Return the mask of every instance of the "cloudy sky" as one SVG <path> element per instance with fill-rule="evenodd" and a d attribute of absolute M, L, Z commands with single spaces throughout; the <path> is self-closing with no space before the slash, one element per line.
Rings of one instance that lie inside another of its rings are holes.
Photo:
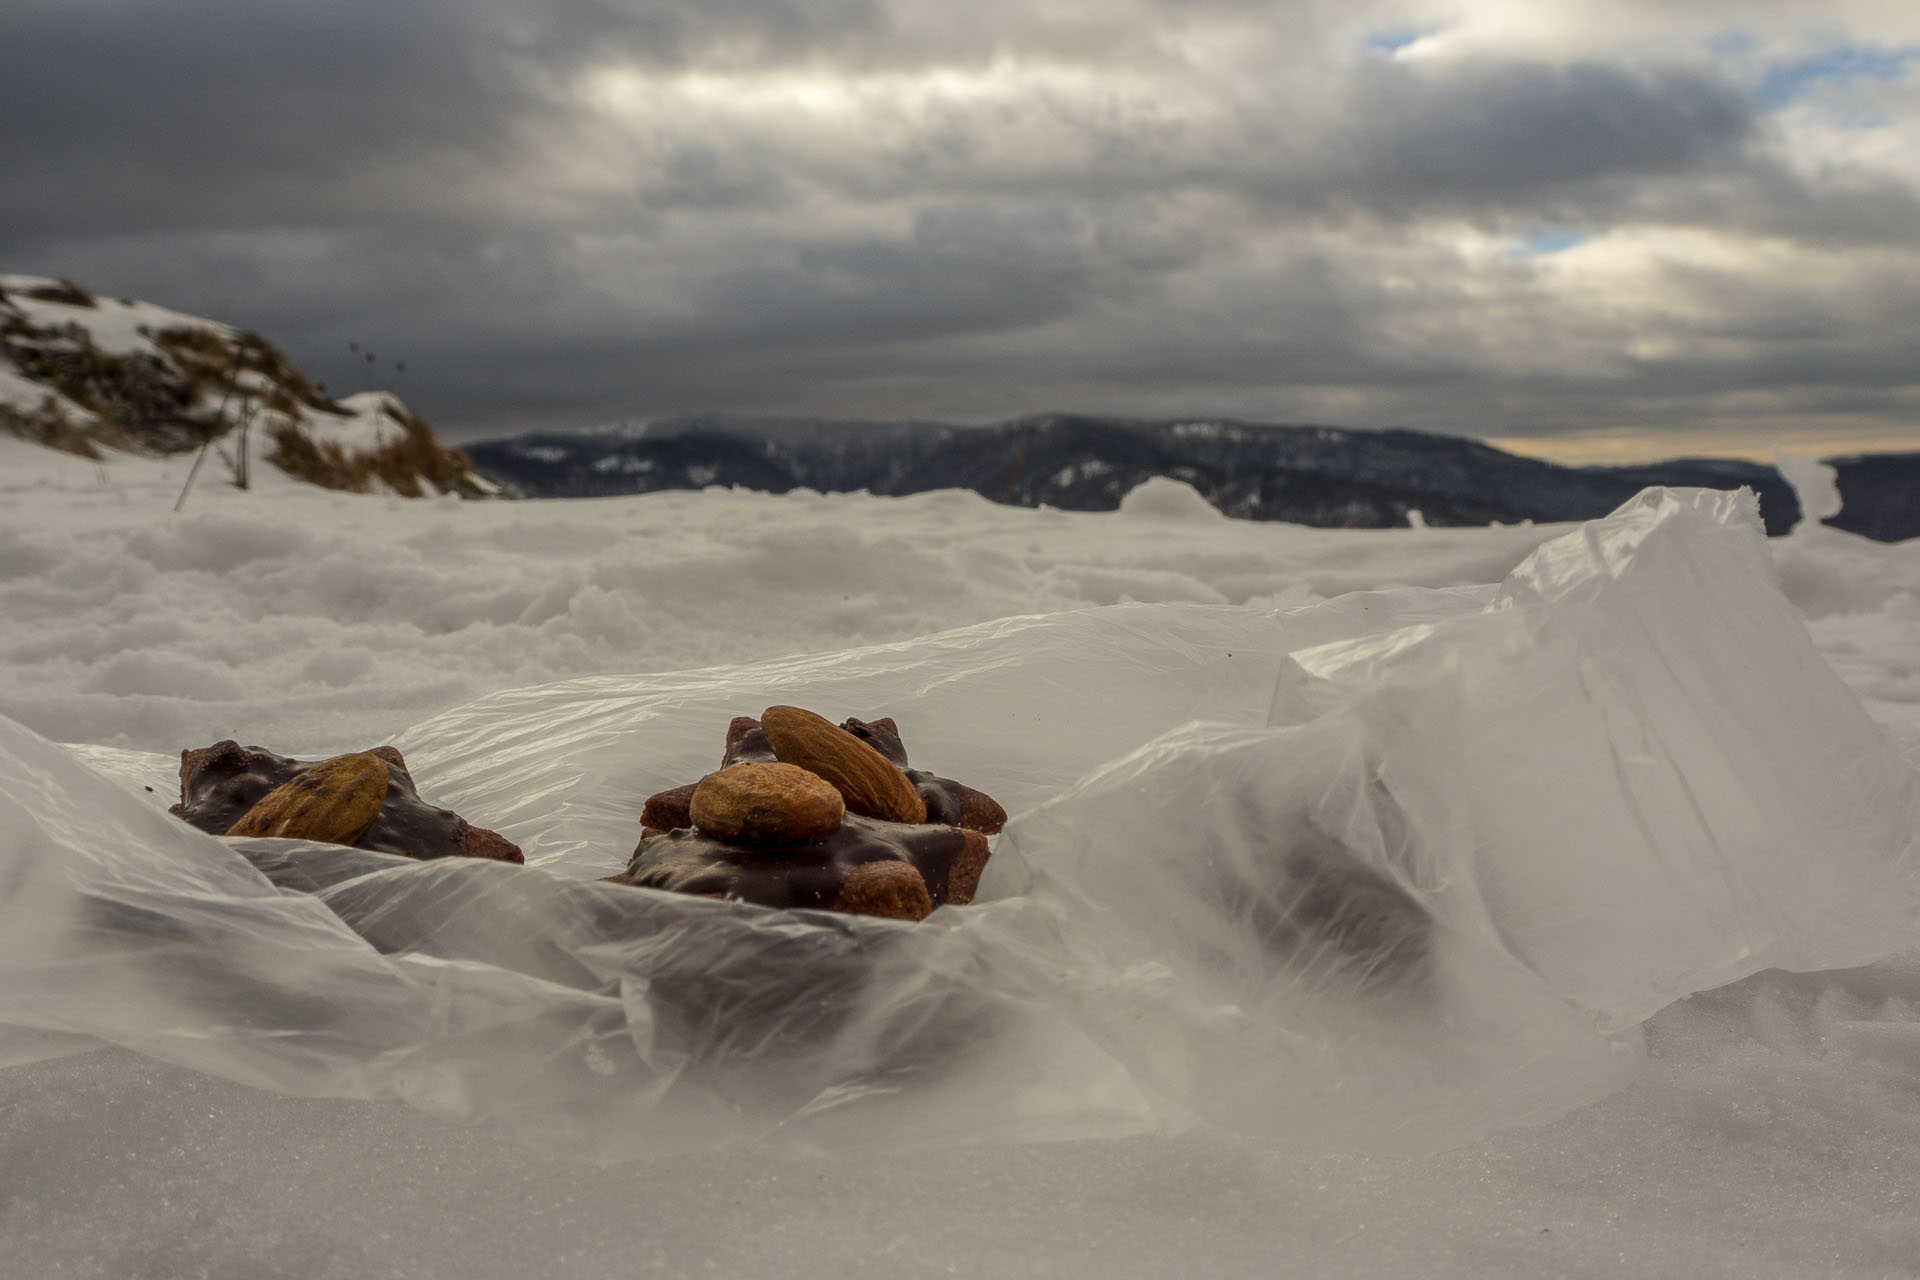
<path fill-rule="evenodd" d="M 983 421 L 1043 409 L 1417 426 L 1583 456 L 1750 450 L 1774 443 L 1920 448 L 1920 4 L 1901 0 L 617 0 L 7 0 L 0 62 L 0 268 L 54 275 L 256 328 L 341 392 L 376 377 L 457 438 L 704 409 Z"/>

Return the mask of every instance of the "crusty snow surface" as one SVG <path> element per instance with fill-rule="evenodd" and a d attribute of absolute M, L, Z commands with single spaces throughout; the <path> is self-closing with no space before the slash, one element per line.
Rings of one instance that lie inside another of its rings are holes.
<path fill-rule="evenodd" d="M 1218 1130 L 1097 1142 L 813 1156 L 749 1148 L 598 1167 L 525 1151 L 493 1134 L 394 1105 L 283 1098 L 112 1049 L 0 1070 L 0 1271 L 25 1276 L 281 1276 L 948 1275 L 1896 1276 L 1920 1274 L 1920 951 L 1843 973 L 1761 975 L 1669 1006 L 1645 1027 L 1647 1059 L 1628 1088 L 1568 1117 L 1420 1159 L 1309 1154 L 1246 1143 Z M 1177 485 L 1153 484 L 1113 515 L 1009 510 L 954 492 L 899 499 L 706 492 L 575 502 L 467 503 L 328 494 L 270 476 L 248 494 L 202 477 L 181 514 L 172 513 L 187 461 L 91 463 L 0 440 L 0 712 L 47 737 L 121 760 L 232 736 L 305 757 L 367 747 L 477 695 L 577 676 L 665 671 L 893 640 L 995 618 L 1139 600 L 1297 606 L 1372 587 L 1494 584 L 1557 528 L 1332 532 L 1222 520 Z M 1825 656 L 1906 755 L 1920 762 L 1920 542 L 1886 546 L 1816 529 L 1771 545 L 1782 582 Z"/>

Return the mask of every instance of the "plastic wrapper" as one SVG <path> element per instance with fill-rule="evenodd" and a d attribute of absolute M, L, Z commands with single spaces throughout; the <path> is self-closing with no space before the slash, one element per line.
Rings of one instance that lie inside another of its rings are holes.
<path fill-rule="evenodd" d="M 286 1093 L 394 1100 L 498 1125 L 526 1144 L 609 1159 L 750 1141 L 828 1146 L 1062 1140 L 1211 1124 L 1265 1143 L 1420 1151 L 1561 1113 L 1616 1088 L 1634 1068 L 1638 1023 L 1669 1000 L 1766 968 L 1863 964 L 1920 937 L 1920 788 L 1774 588 L 1751 497 L 1652 490 L 1618 512 L 1543 546 L 1499 588 L 1370 592 L 1291 612 L 1161 604 L 1015 619 L 875 648 L 694 672 L 578 681 L 497 694 L 418 725 L 398 740 L 426 794 L 521 843 L 529 865 L 405 859 L 301 842 L 210 838 L 159 812 L 124 782 L 163 783 L 171 762 L 62 748 L 0 721 L 0 1064 L 108 1043 Z M 727 719 L 778 702 L 899 721 L 917 763 L 988 790 L 1013 813 L 975 902 L 911 924 L 685 898 L 598 882 L 625 863 L 644 797 L 712 769 Z"/>

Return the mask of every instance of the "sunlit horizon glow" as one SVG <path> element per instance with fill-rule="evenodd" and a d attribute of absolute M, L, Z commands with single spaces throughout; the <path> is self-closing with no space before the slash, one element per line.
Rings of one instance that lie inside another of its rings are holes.
<path fill-rule="evenodd" d="M 1766 442 L 1756 436 L 1681 431 L 1602 433 L 1598 432 L 1539 437 L 1487 437 L 1483 442 L 1508 452 L 1568 466 L 1623 465 L 1669 461 L 1681 458 L 1724 458 L 1771 464 L 1780 453 L 1822 458 L 1869 454 L 1920 452 L 1920 440 L 1911 435 L 1854 436 L 1786 433 Z"/>

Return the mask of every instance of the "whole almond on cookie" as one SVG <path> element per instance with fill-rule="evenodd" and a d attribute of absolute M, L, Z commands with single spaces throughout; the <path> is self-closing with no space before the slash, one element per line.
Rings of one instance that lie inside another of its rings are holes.
<path fill-rule="evenodd" d="M 388 762 L 369 751 L 332 758 L 308 767 L 261 798 L 226 831 L 229 836 L 270 836 L 351 845 L 363 837 L 381 812 L 389 782 Z"/>
<path fill-rule="evenodd" d="M 778 760 L 806 769 L 831 783 L 843 797 L 848 812 L 892 822 L 918 824 L 926 820 L 926 805 L 904 772 L 867 743 L 815 713 L 791 706 L 769 707 L 761 716 L 761 727 Z"/>
<path fill-rule="evenodd" d="M 840 793 L 826 780 L 796 765 L 777 763 L 747 763 L 728 767 L 708 776 L 694 789 L 689 807 L 692 824 L 712 836 L 769 845 L 802 843 L 823 837 L 839 827 L 846 809 Z"/>

